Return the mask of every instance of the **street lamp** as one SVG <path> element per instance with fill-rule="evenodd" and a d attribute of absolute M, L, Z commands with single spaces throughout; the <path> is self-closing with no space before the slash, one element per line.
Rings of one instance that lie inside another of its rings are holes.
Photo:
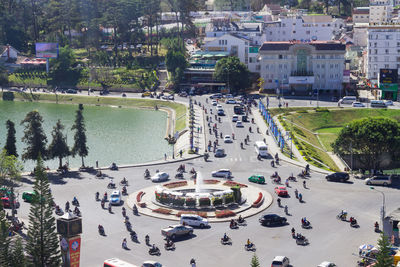
<path fill-rule="evenodd" d="M 373 187 L 370 187 L 371 190 L 374 190 L 381 193 L 383 198 L 382 206 L 381 211 L 381 218 L 382 232 L 383 230 L 383 226 L 385 215 L 385 195 L 383 191 L 378 190 Z"/>

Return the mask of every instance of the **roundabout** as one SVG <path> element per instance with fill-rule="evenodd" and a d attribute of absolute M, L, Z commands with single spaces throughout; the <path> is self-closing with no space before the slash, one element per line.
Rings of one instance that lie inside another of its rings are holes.
<path fill-rule="evenodd" d="M 196 214 L 208 219 L 209 222 L 225 222 L 235 218 L 240 215 L 245 218 L 255 215 L 268 208 L 272 203 L 273 199 L 272 195 L 262 188 L 247 184 L 235 182 L 230 180 L 204 179 L 204 181 L 199 174 L 199 178 L 195 180 L 186 180 L 172 181 L 161 184 L 157 184 L 144 188 L 129 195 L 127 202 L 128 207 L 132 209 L 135 204 L 139 213 L 145 215 L 157 218 L 170 220 L 179 221 L 181 214 Z"/>

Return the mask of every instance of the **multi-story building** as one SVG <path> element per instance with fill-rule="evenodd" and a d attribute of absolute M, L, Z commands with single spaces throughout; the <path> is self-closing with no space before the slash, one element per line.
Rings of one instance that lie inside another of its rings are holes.
<path fill-rule="evenodd" d="M 235 56 L 239 58 L 240 61 L 246 65 L 251 72 L 259 72 L 259 63 L 257 59 L 257 55 L 259 46 L 258 44 L 254 44 L 251 39 L 231 34 L 226 34 L 204 44 L 202 48 L 206 51 L 218 51 L 229 52 L 231 56 Z"/>
<path fill-rule="evenodd" d="M 392 18 L 393 6 L 393 1 L 391 0 L 387 0 L 381 1 L 371 1 L 370 4 L 369 18 L 369 22 L 373 24 L 377 24 L 390 22 Z"/>
<path fill-rule="evenodd" d="M 367 77 L 372 83 L 377 84 L 378 76 L 380 69 L 400 69 L 400 24 L 391 24 L 387 25 L 370 25 L 368 29 L 368 43 L 367 50 L 368 52 L 367 57 L 368 61 L 367 70 Z"/>
<path fill-rule="evenodd" d="M 353 9 L 352 20 L 354 24 L 359 23 L 369 23 L 369 7 L 358 7 Z"/>
<path fill-rule="evenodd" d="M 342 19 L 324 15 L 319 15 L 315 16 L 289 16 L 285 17 L 281 16 L 279 20 L 265 23 L 264 33 L 266 41 L 280 41 L 303 40 L 309 40 L 311 41 L 320 40 L 324 41 L 333 39 L 341 33 L 345 25 L 344 21 Z"/>
<path fill-rule="evenodd" d="M 319 41 L 305 42 L 282 41 L 278 42 L 265 42 L 261 47 L 259 51 L 260 69 L 260 76 L 265 80 L 264 89 L 281 89 L 285 92 L 293 94 L 310 94 L 317 90 L 321 92 L 322 89 L 324 93 L 340 93 L 342 88 L 344 64 L 345 44 L 338 41 Z"/>

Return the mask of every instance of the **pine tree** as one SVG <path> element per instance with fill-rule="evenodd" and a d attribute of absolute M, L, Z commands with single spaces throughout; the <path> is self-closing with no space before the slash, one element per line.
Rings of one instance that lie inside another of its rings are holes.
<path fill-rule="evenodd" d="M 66 141 L 66 137 L 63 135 L 64 125 L 62 125 L 60 120 L 58 120 L 56 125 L 53 129 L 52 134 L 53 139 L 48 149 L 49 154 L 49 158 L 53 159 L 54 158 L 58 157 L 59 161 L 59 167 L 61 170 L 62 166 L 62 159 L 70 154 L 69 148 Z"/>
<path fill-rule="evenodd" d="M 9 229 L 9 225 L 6 218 L 4 208 L 3 210 L 2 204 L 0 201 L 0 266 L 8 266 L 12 267 L 9 265 L 10 255 L 10 244 Z"/>
<path fill-rule="evenodd" d="M 378 247 L 379 251 L 376 255 L 376 262 L 375 267 L 393 267 L 394 265 L 393 259 L 390 255 L 390 247 L 391 247 L 387 236 L 385 236 L 383 232 L 382 232 L 380 237 L 378 241 Z"/>
<path fill-rule="evenodd" d="M 16 139 L 15 135 L 16 131 L 15 129 L 15 125 L 12 121 L 8 120 L 7 119 L 6 125 L 8 130 L 7 133 L 7 137 L 6 144 L 4 148 L 7 152 L 7 155 L 13 155 L 16 157 L 18 157 L 18 155 L 16 147 Z"/>
<path fill-rule="evenodd" d="M 88 148 L 86 144 L 87 140 L 86 135 L 86 131 L 83 114 L 83 105 L 79 103 L 79 107 L 76 112 L 76 116 L 74 125 L 72 126 L 72 130 L 76 130 L 74 137 L 74 145 L 72 149 L 72 153 L 74 156 L 78 154 L 81 157 L 82 161 L 82 167 L 84 167 L 84 159 L 88 154 Z"/>
<path fill-rule="evenodd" d="M 35 193 L 31 204 L 29 216 L 29 222 L 27 244 L 26 246 L 29 257 L 30 264 L 40 267 L 51 266 L 59 266 L 61 261 L 59 246 L 59 240 L 56 231 L 55 218 L 53 214 L 52 197 L 47 176 L 44 170 L 43 162 L 39 154 L 35 174 L 35 181 L 33 189 Z"/>
<path fill-rule="evenodd" d="M 251 261 L 251 267 L 260 267 L 260 264 L 257 256 L 254 252 L 254 254 Z"/>
<path fill-rule="evenodd" d="M 39 158 L 39 153 L 42 157 L 46 158 L 47 153 L 46 148 L 47 138 L 42 127 L 43 119 L 37 110 L 35 110 L 28 113 L 25 118 L 21 123 L 21 125 L 25 124 L 24 137 L 23 135 L 22 141 L 25 142 L 27 146 L 24 150 L 22 157 L 23 160 L 32 159 L 30 160 L 35 160 Z"/>
<path fill-rule="evenodd" d="M 12 267 L 25 267 L 28 265 L 27 264 L 24 253 L 24 249 L 21 238 L 20 237 L 16 237 L 11 248 L 10 263 Z"/>

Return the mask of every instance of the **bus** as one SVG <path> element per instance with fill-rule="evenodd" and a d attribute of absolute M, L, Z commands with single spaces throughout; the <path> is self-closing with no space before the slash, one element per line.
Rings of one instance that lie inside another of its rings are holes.
<path fill-rule="evenodd" d="M 135 265 L 129 263 L 116 258 L 112 258 L 104 261 L 104 263 L 103 267 L 139 267 Z"/>
<path fill-rule="evenodd" d="M 254 145 L 256 153 L 262 157 L 267 157 L 268 155 L 268 149 L 266 144 L 262 141 L 256 141 Z"/>
<path fill-rule="evenodd" d="M 234 113 L 238 115 L 241 115 L 243 113 L 243 109 L 242 106 L 239 105 L 235 105 L 234 108 Z"/>

